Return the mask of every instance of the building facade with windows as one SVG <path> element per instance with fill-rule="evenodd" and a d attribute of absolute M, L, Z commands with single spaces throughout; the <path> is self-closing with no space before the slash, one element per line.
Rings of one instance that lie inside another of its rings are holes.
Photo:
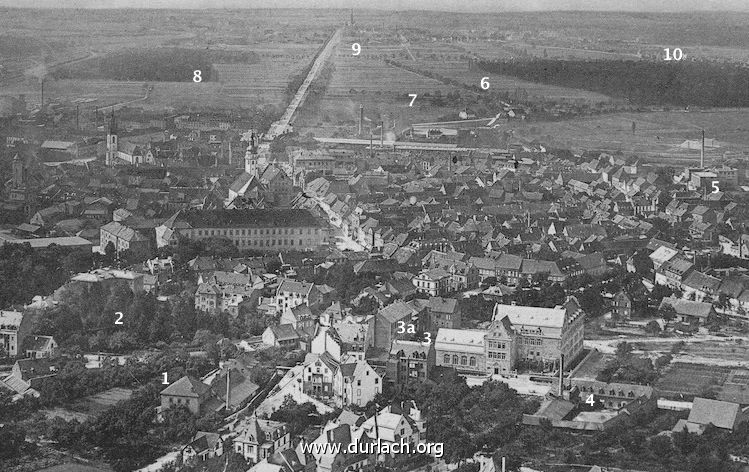
<path fill-rule="evenodd" d="M 31 326 L 27 326 L 24 330 L 24 316 L 22 312 L 16 311 L 0 311 L 0 351 L 2 356 L 15 357 L 19 355 L 19 347 L 22 343 L 27 331 L 30 331 Z M 31 324 L 27 321 L 26 325 Z"/>
<path fill-rule="evenodd" d="M 388 373 L 387 377 L 392 380 L 397 388 L 401 388 L 411 383 L 422 383 L 427 379 L 431 370 L 435 364 L 435 352 L 432 344 L 427 344 L 422 342 L 396 339 L 392 343 L 388 366 Z"/>
<path fill-rule="evenodd" d="M 484 374 L 486 370 L 485 346 L 486 336 L 486 330 L 463 330 L 440 328 L 437 334 L 435 344 L 436 366 L 451 367 L 462 373 L 477 374 Z"/>
<path fill-rule="evenodd" d="M 520 360 L 525 361 L 535 369 L 552 370 L 558 367 L 562 355 L 567 363 L 571 363 L 583 353 L 584 321 L 584 313 L 572 296 L 564 305 L 553 308 L 544 308 L 497 304 L 494 309 L 491 325 L 485 330 L 473 330 L 439 329 L 435 342 L 436 358 L 436 366 L 452 367 L 462 373 L 475 374 L 504 375 L 516 369 Z"/>
<path fill-rule="evenodd" d="M 178 214 L 156 229 L 159 247 L 177 245 L 180 238 L 199 240 L 215 237 L 224 237 L 229 239 L 241 250 L 251 250 L 274 252 L 293 250 L 300 251 L 313 251 L 328 245 L 328 228 L 321 219 L 317 218 L 308 211 L 300 209 L 235 209 L 233 210 L 194 210 Z"/>

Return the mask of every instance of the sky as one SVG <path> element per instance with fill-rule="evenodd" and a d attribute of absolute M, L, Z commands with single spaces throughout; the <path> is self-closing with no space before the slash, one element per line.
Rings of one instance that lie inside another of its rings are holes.
<path fill-rule="evenodd" d="M 435 10 L 477 12 L 520 11 L 577 10 L 606 11 L 669 11 L 678 12 L 699 10 L 704 11 L 749 11 L 749 0 L 467 0 L 287 0 L 0 0 L 0 6 L 11 7 L 48 8 L 209 8 L 368 8 L 388 10 Z"/>

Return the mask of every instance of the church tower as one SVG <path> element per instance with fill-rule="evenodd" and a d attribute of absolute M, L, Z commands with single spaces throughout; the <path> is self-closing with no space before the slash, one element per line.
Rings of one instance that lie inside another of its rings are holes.
<path fill-rule="evenodd" d="M 13 159 L 12 164 L 12 189 L 25 189 L 26 185 L 26 172 L 23 160 L 16 154 Z"/>
<path fill-rule="evenodd" d="M 258 158 L 256 136 L 253 130 L 251 135 L 245 156 L 245 172 L 253 176 L 257 177 L 258 173 Z"/>
<path fill-rule="evenodd" d="M 112 166 L 116 159 L 118 151 L 118 138 L 115 115 L 114 114 L 114 108 L 112 111 L 110 122 L 108 126 L 107 133 L 106 151 L 105 162 L 106 166 Z"/>

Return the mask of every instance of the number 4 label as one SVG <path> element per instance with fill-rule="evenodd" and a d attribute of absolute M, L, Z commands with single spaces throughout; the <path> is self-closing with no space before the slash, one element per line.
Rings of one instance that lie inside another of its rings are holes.
<path fill-rule="evenodd" d="M 595 406 L 595 402 L 594 395 L 592 394 L 590 394 L 587 398 L 585 402 L 587 404 L 591 406 Z"/>

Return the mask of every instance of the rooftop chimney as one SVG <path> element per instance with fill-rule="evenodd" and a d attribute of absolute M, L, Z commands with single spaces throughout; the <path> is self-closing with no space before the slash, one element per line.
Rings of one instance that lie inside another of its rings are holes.
<path fill-rule="evenodd" d="M 360 103 L 359 112 L 358 133 L 361 136 L 363 129 L 364 109 L 363 105 L 361 104 Z"/>

